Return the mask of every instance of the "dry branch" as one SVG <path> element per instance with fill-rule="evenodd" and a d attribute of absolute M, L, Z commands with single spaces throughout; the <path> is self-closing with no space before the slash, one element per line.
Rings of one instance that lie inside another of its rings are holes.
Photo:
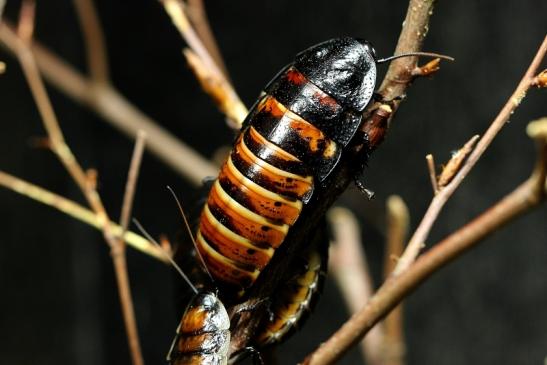
<path fill-rule="evenodd" d="M 228 80 L 230 78 L 222 56 L 213 33 L 208 19 L 203 0 L 188 0 L 186 6 L 188 17 L 193 25 L 196 32 L 216 64 Z"/>
<path fill-rule="evenodd" d="M 515 90 L 485 133 L 467 159 L 451 180 L 445 187 L 439 186 L 441 190 L 433 199 L 421 222 L 416 230 L 409 243 L 394 272 L 394 275 L 400 275 L 416 258 L 424 245 L 433 224 L 444 205 L 477 162 L 498 133 L 503 127 L 520 104 L 531 86 L 547 50 L 547 35 L 544 39 L 530 65 Z M 473 139 L 469 143 L 470 145 L 474 144 Z"/>
<path fill-rule="evenodd" d="M 417 260 L 400 260 L 395 273 L 379 289 L 360 312 L 355 315 L 345 324 L 327 341 L 305 359 L 304 363 L 316 365 L 330 364 L 340 358 L 344 352 L 356 343 L 406 296 L 432 274 L 470 248 L 477 245 L 484 238 L 519 216 L 539 205 L 546 198 L 545 177 L 547 166 L 547 144 L 543 138 L 539 143 L 538 163 L 531 177 L 511 193 L 481 215 L 446 238 Z M 546 37 L 516 90 L 486 133 L 452 181 L 434 199 L 448 191 L 453 192 L 479 158 L 513 110 L 518 106 L 536 76 L 536 72 L 547 50 L 547 37 Z M 417 241 L 416 247 L 418 252 L 422 241 Z M 431 219 L 426 215 L 423 220 Z"/>
<path fill-rule="evenodd" d="M 24 1 L 21 10 L 15 47 L 15 52 L 19 60 L 48 135 L 50 148 L 57 156 L 80 189 L 100 222 L 103 222 L 103 236 L 110 247 L 120 299 L 132 360 L 134 365 L 143 365 L 144 363 L 140 347 L 134 310 L 132 301 L 123 240 L 115 238 L 111 231 L 110 220 L 96 188 L 95 174 L 89 174 L 82 168 L 66 143 L 36 63 L 31 47 L 34 24 L 34 3 L 30 1 Z"/>
<path fill-rule="evenodd" d="M 94 111 L 115 127 L 134 139 L 139 129 L 145 131 L 148 137 L 147 147 L 161 160 L 195 185 L 200 185 L 205 176 L 214 176 L 218 173 L 217 168 L 195 151 L 164 129 L 160 127 L 158 123 L 147 116 L 130 103 L 113 87 L 107 84 L 103 85 L 94 83 L 91 79 L 85 77 L 64 61 L 44 47 L 34 42 L 31 48 L 36 60 L 37 66 L 47 80 L 70 97 Z M 18 38 L 12 27 L 4 22 L 0 27 L 0 43 L 12 53 L 16 53 Z"/>
<path fill-rule="evenodd" d="M 218 66 L 198 35 L 189 22 L 184 5 L 181 0 L 160 0 L 172 21 L 193 52 L 189 53 L 185 51 L 185 55 L 189 63 L 206 92 L 210 94 L 213 99 L 220 109 L 226 115 L 230 128 L 239 129 L 244 119 L 248 113 L 247 109 L 228 80 Z M 189 55 L 198 57 L 189 58 Z"/>
<path fill-rule="evenodd" d="M 109 75 L 107 55 L 103 32 L 100 23 L 96 9 L 92 0 L 74 0 L 74 4 L 81 26 L 85 41 L 87 62 L 91 79 L 96 83 L 104 84 L 109 83 Z"/>
<path fill-rule="evenodd" d="M 15 192 L 61 211 L 67 215 L 91 226 L 103 232 L 105 222 L 99 220 L 96 214 L 90 210 L 72 201 L 44 189 L 40 187 L 13 176 L 0 170 L 0 185 Z M 126 243 L 135 249 L 160 261 L 167 262 L 159 249 L 153 244 L 141 236 L 128 230 L 123 237 Z M 122 237 L 122 227 L 113 222 L 109 222 L 111 229 L 111 234 L 115 237 Z"/>
<path fill-rule="evenodd" d="M 398 260 L 404 249 L 404 245 L 408 232 L 410 219 L 408 209 L 401 197 L 394 195 L 388 198 L 386 205 L 387 216 L 386 223 L 387 227 L 386 234 L 386 247 L 384 261 L 384 278 L 387 280 L 393 271 Z M 400 365 L 404 363 L 406 348 L 404 337 L 404 331 L 403 312 L 402 303 L 390 312 L 383 322 L 384 332 L 384 336 L 381 348 L 382 360 L 382 365 Z"/>
<path fill-rule="evenodd" d="M 133 364 L 138 365 L 143 365 L 144 363 L 140 346 L 136 320 L 131 294 L 127 266 L 126 255 L 125 250 L 126 246 L 122 239 L 114 239 L 111 254 L 114 263 L 118 288 L 119 297 L 122 304 L 122 311 Z M 130 164 L 125 190 L 120 221 L 120 225 L 122 228 L 122 237 L 128 229 L 131 214 L 138 176 L 144 150 L 146 136 L 144 132 L 139 131 Z"/>
<path fill-rule="evenodd" d="M 356 216 L 347 208 L 335 207 L 329 211 L 327 217 L 332 228 L 335 242 L 330 246 L 329 257 L 329 272 L 335 279 L 351 315 L 355 313 L 361 308 L 362 303 L 367 302 L 372 295 L 374 287 L 362 241 L 360 237 L 360 228 Z M 381 327 L 377 327 L 359 344 L 366 363 L 371 365 L 380 364 L 382 345 L 383 331 Z"/>

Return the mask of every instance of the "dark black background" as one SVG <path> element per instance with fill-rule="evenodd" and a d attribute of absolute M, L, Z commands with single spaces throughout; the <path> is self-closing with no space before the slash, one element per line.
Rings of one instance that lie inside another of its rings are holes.
<path fill-rule="evenodd" d="M 458 62 L 442 65 L 442 71 L 431 80 L 420 80 L 413 86 L 383 146 L 372 156 L 367 173 L 369 186 L 376 192 L 376 200 L 368 202 L 352 189 L 340 201 L 352 207 L 363 223 L 364 242 L 375 276 L 379 280 L 385 198 L 397 192 L 408 202 L 414 228 L 427 207 L 431 194 L 424 156 L 431 151 L 440 163 L 473 134 L 482 134 L 515 87 L 545 35 L 546 2 L 538 1 L 441 1 L 436 7 L 424 49 L 452 55 Z M 100 233 L 60 213 L 2 188 L 0 192 L 0 364 L 130 364 L 109 253 Z M 547 210 L 543 207 L 494 234 L 482 245 L 435 275 L 405 302 L 405 326 L 409 364 L 540 364 L 547 355 Z M 369 39 L 381 56 L 391 55 L 406 11 L 406 1 L 357 1 L 335 2 L 295 1 L 257 2 L 208 2 L 209 16 L 237 91 L 248 106 L 253 102 L 263 85 L 300 50 L 329 38 L 348 35 Z M 206 157 L 231 141 L 232 134 L 225 126 L 223 118 L 200 88 L 179 53 L 184 44 L 156 1 L 101 1 L 97 2 L 106 35 L 113 83 L 136 105 Z M 524 180 L 532 169 L 535 151 L 524 130 L 528 121 L 545 115 L 545 92 L 533 90 L 441 214 L 428 242 L 432 244 L 485 209 Z M 75 200 L 83 201 L 77 189 L 51 152 L 30 147 L 29 140 L 44 134 L 36 108 L 16 61 L 2 50 L 0 59 L 8 64 L 7 74 L 0 76 L 0 168 Z M 118 218 L 132 142 L 88 111 L 50 87 L 50 94 L 70 146 L 84 166 L 99 169 L 100 192 L 112 217 Z M 169 268 L 148 257 L 129 249 L 129 268 L 143 350 L 147 364 L 162 364 L 178 321 L 172 297 L 176 285 Z M 154 233 L 174 234 L 179 228 L 179 216 L 165 185 L 173 185 L 189 206 L 198 199 L 198 192 L 150 154 L 145 156 L 133 213 Z M 83 71 L 85 66 L 82 38 L 70 1 L 50 0 L 38 3 L 36 38 Z M 280 349 L 281 363 L 295 363 L 340 325 L 346 316 L 346 309 L 334 284 L 328 281 L 325 294 L 307 326 Z M 13 20 L 19 3 L 8 0 L 7 16 Z M 356 351 L 339 363 L 354 364 L 360 361 Z"/>

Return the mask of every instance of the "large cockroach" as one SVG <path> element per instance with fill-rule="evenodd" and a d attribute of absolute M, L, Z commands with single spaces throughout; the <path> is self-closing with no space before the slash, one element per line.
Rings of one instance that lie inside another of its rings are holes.
<path fill-rule="evenodd" d="M 327 41 L 303 51 L 266 86 L 265 92 L 252 108 L 245 121 L 231 153 L 222 167 L 218 178 L 213 185 L 202 213 L 196 239 L 198 248 L 215 280 L 229 286 L 238 286 L 240 293 L 254 283 L 261 272 L 269 263 L 277 248 L 283 243 L 289 231 L 302 214 L 311 198 L 319 199 L 330 191 L 325 181 L 345 155 L 362 122 L 362 113 L 374 94 L 376 79 L 376 64 L 400 57 L 425 53 L 406 54 L 378 60 L 373 47 L 367 41 L 351 38 L 342 38 Z"/>

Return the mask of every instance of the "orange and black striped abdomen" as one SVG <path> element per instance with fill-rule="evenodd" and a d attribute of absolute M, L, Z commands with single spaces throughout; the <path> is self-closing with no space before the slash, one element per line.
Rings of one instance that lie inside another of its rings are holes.
<path fill-rule="evenodd" d="M 215 364 L 223 365 L 227 364 L 230 339 L 230 321 L 225 308 L 215 294 L 207 292 L 203 292 L 197 294 L 188 305 L 183 315 L 170 351 L 167 358 L 171 365 L 192 365 Z"/>
<path fill-rule="evenodd" d="M 354 114 L 310 81 L 294 67 L 289 67 L 269 84 L 264 95 L 250 112 L 227 160 L 222 167 L 218 180 L 214 183 L 201 217 L 196 241 L 209 270 L 217 281 L 243 288 L 249 287 L 268 263 L 276 250 L 284 241 L 290 229 L 300 217 L 302 211 L 321 181 L 325 179 L 337 163 L 347 142 L 347 137 L 340 138 L 343 133 L 335 133 L 338 127 L 343 129 Z"/>

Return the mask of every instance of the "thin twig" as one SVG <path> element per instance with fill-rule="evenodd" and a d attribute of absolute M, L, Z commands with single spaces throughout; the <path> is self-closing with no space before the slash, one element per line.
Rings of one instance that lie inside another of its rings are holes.
<path fill-rule="evenodd" d="M 95 190 L 91 188 L 86 172 L 80 166 L 65 141 L 56 116 L 53 109 L 44 84 L 37 67 L 34 56 L 27 42 L 31 42 L 32 33 L 31 28 L 28 24 L 33 23 L 33 13 L 24 9 L 31 9 L 25 4 L 22 9 L 20 25 L 17 29 L 25 34 L 16 38 L 15 50 L 34 99 L 37 106 L 50 141 L 50 146 L 52 150 L 63 164 L 84 195 L 86 199 L 99 218 L 108 221 L 105 209 L 98 195 Z"/>
<path fill-rule="evenodd" d="M 192 67 L 201 83 L 207 85 L 205 91 L 209 93 L 214 89 L 213 100 L 218 103 L 219 107 L 228 119 L 230 128 L 239 128 L 247 114 L 247 110 L 245 106 L 230 83 L 219 68 L 191 25 L 185 12 L 184 5 L 181 0 L 160 0 L 173 23 L 176 27 L 194 53 L 197 59 L 189 60 Z M 188 52 L 185 52 L 186 56 L 188 60 Z"/>
<path fill-rule="evenodd" d="M 144 131 L 138 131 L 135 145 L 132 156 L 126 184 L 120 219 L 120 224 L 123 229 L 127 230 L 130 222 L 134 196 L 143 154 L 145 146 L 146 134 Z"/>
<path fill-rule="evenodd" d="M 116 239 L 112 248 L 111 254 L 115 268 L 119 295 L 122 306 L 122 311 L 133 364 L 138 365 L 144 364 L 138 333 L 135 312 L 131 296 L 124 242 L 122 239 Z M 137 137 L 129 169 L 124 196 L 120 221 L 120 225 L 122 228 L 122 237 L 128 229 L 138 177 L 140 167 L 145 144 L 146 134 L 142 131 L 138 131 Z"/>
<path fill-rule="evenodd" d="M 68 96 L 94 111 L 115 127 L 134 139 L 138 130 L 144 130 L 148 136 L 147 145 L 151 152 L 176 171 L 195 185 L 201 185 L 202 179 L 207 176 L 216 176 L 219 170 L 206 159 L 164 129 L 160 127 L 158 123 L 144 114 L 134 106 L 114 88 L 109 85 L 96 85 L 89 79 L 85 77 L 71 66 L 42 46 L 34 42 L 31 48 L 35 56 L 38 68 L 50 82 Z M 11 53 L 16 53 L 18 38 L 12 27 L 4 22 L 0 27 L 0 41 Z"/>
<path fill-rule="evenodd" d="M 108 60 L 103 32 L 93 0 L 74 0 L 74 4 L 81 26 L 84 37 L 86 49 L 87 63 L 91 79 L 95 82 L 105 84 L 109 82 Z"/>
<path fill-rule="evenodd" d="M 475 135 L 461 148 L 454 153 L 453 152 L 450 159 L 447 164 L 443 168 L 441 173 L 438 178 L 437 185 L 438 183 L 438 189 L 442 190 L 454 177 L 456 175 L 467 158 L 471 153 L 476 143 L 480 137 L 479 135 Z"/>
<path fill-rule="evenodd" d="M 193 25 L 196 32 L 211 56 L 225 77 L 229 80 L 229 75 L 217 43 L 210 26 L 203 0 L 188 0 L 186 6 L 188 17 Z"/>
<path fill-rule="evenodd" d="M 42 188 L 38 186 L 1 171 L 0 172 L 0 185 L 29 198 L 54 208 L 64 213 L 101 231 L 103 231 L 105 223 L 110 224 L 111 234 L 115 237 L 122 237 L 122 228 L 114 222 L 106 222 L 99 220 L 96 214 L 92 211 L 70 200 Z M 153 244 L 141 236 L 128 230 L 123 237 L 127 244 L 137 250 L 147 255 L 159 260 L 167 263 L 159 249 Z"/>
<path fill-rule="evenodd" d="M 408 209 L 401 197 L 394 195 L 388 198 L 386 205 L 387 216 L 386 245 L 386 250 L 384 260 L 384 278 L 387 279 L 395 268 L 397 260 L 404 250 L 404 245 L 409 227 L 409 214 Z M 390 312 L 383 322 L 384 326 L 384 336 L 381 348 L 382 360 L 382 365 L 400 365 L 404 363 L 406 349 L 404 337 L 403 324 L 403 312 L 402 303 Z"/>
<path fill-rule="evenodd" d="M 546 182 L 547 160 L 547 139 L 538 140 L 538 161 L 531 177 L 492 207 L 463 227 L 454 232 L 416 260 L 409 268 L 400 275 L 396 276 L 392 275 L 379 289 L 360 312 L 355 315 L 347 322 L 326 342 L 306 358 L 303 364 L 318 365 L 331 364 L 340 358 L 345 351 L 354 345 L 402 300 L 430 276 L 468 250 L 477 245 L 486 237 L 518 217 L 532 210 L 545 200 L 547 192 Z"/>
<path fill-rule="evenodd" d="M 435 195 L 437 194 L 439 189 L 438 188 L 436 170 L 433 154 L 427 154 L 426 157 L 427 165 L 429 173 L 430 180 L 434 194 Z"/>
<path fill-rule="evenodd" d="M 371 298 L 373 291 L 373 284 L 366 256 L 360 236 L 360 230 L 358 221 L 352 212 L 345 208 L 337 207 L 330 209 L 327 216 L 333 231 L 335 243 L 330 246 L 329 259 L 329 271 L 335 279 L 351 314 L 355 313 Z M 365 361 L 369 365 L 380 364 L 382 346 L 383 330 L 381 326 L 377 326 L 371 332 L 359 345 Z"/>
<path fill-rule="evenodd" d="M 501 130 L 515 110 L 521 103 L 532 83 L 539 67 L 547 51 L 547 35 L 543 41 L 531 63 L 515 90 L 483 136 L 478 142 L 475 148 L 451 182 L 444 187 L 433 199 L 420 224 L 416 230 L 409 243 L 394 272 L 394 275 L 400 275 L 415 260 L 422 248 L 434 222 L 444 205 L 474 166 L 500 130 Z"/>
<path fill-rule="evenodd" d="M 17 44 L 16 52 L 47 132 L 50 142 L 50 146 L 80 189 L 99 220 L 103 222 L 103 235 L 111 250 L 120 299 L 130 350 L 134 365 L 144 365 L 139 343 L 138 334 L 132 300 L 126 262 L 123 247 L 125 247 L 121 240 L 115 239 L 109 224 L 110 220 L 99 195 L 95 188 L 95 180 L 90 178 L 79 164 L 66 142 L 55 114 L 29 44 L 32 42 L 32 27 L 28 24 L 34 24 L 34 13 L 33 9 L 32 2 L 24 2 L 18 28 L 20 32 Z"/>

